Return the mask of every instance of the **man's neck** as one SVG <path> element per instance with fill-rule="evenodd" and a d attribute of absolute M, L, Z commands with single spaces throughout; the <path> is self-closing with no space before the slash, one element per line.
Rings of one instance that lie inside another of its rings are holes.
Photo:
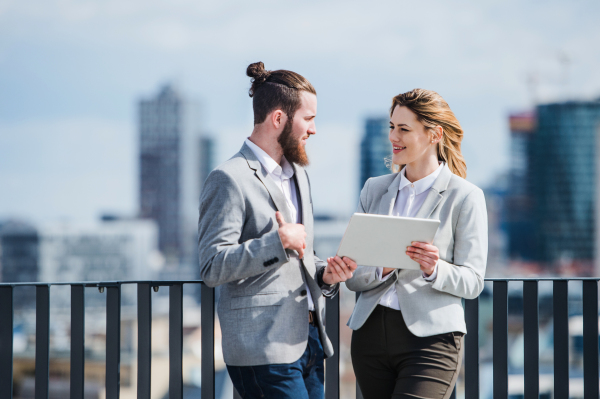
<path fill-rule="evenodd" d="M 281 165 L 283 155 L 283 151 L 280 145 L 275 138 L 273 140 L 270 136 L 259 131 L 258 132 L 256 126 L 251 135 L 248 139 L 264 151 L 276 162 Z"/>

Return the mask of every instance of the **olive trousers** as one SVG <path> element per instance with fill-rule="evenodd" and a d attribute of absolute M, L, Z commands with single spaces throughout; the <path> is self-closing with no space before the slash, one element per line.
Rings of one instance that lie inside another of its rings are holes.
<path fill-rule="evenodd" d="M 418 337 L 411 333 L 406 326 L 401 311 L 378 305 L 361 328 L 352 332 L 351 355 L 355 374 L 364 399 L 413 399 L 417 398 L 438 399 L 449 398 L 454 388 L 461 364 L 463 349 L 463 333 L 456 332 L 423 337 Z"/>

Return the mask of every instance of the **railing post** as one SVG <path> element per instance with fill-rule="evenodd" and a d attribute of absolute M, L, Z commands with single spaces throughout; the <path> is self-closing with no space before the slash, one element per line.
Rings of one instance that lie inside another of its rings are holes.
<path fill-rule="evenodd" d="M 70 375 L 70 399 L 84 399 L 84 374 L 85 364 L 84 339 L 85 317 L 85 308 L 84 285 L 71 285 L 71 340 Z"/>
<path fill-rule="evenodd" d="M 201 395 L 202 399 L 215 399 L 215 374 L 214 351 L 215 303 L 215 292 L 214 288 L 209 287 L 203 282 L 201 288 L 201 346 L 202 350 L 201 361 Z"/>
<path fill-rule="evenodd" d="M 112 399 L 119 399 L 120 393 L 120 351 L 121 295 L 121 285 L 107 287 L 106 325 L 106 397 Z"/>
<path fill-rule="evenodd" d="M 50 319 L 49 294 L 49 285 L 36 286 L 36 340 L 35 375 L 35 399 L 48 399 L 49 393 L 49 323 Z"/>
<path fill-rule="evenodd" d="M 0 291 L 0 321 L 0 398 L 12 399 L 13 395 L 13 324 L 14 320 L 13 311 L 13 286 L 1 286 Z"/>
<path fill-rule="evenodd" d="M 183 289 L 183 284 L 172 284 L 169 289 L 169 399 L 183 399 L 182 363 L 183 335 L 183 311 L 182 307 Z M 202 380 L 202 385 L 204 384 L 204 380 Z"/>
<path fill-rule="evenodd" d="M 467 331 L 465 338 L 465 350 L 464 354 L 465 370 L 465 399 L 479 399 L 480 390 L 479 381 L 479 297 L 470 300 L 466 298 L 465 303 L 465 319 Z"/>
<path fill-rule="evenodd" d="M 599 345 L 598 338 L 599 334 L 598 323 L 598 282 L 594 280 L 587 280 L 583 282 L 583 337 L 584 379 L 584 395 L 585 399 L 598 399 L 599 395 L 599 372 L 598 363 Z"/>
<path fill-rule="evenodd" d="M 137 399 L 150 399 L 151 391 L 151 363 L 152 359 L 151 352 L 151 337 L 152 315 L 151 310 L 152 308 L 151 287 L 150 283 L 141 283 L 137 285 L 138 309 L 138 367 L 137 390 Z"/>
<path fill-rule="evenodd" d="M 356 399 L 363 399 L 363 396 L 359 386 L 358 382 L 356 382 L 356 388 L 355 386 L 356 392 Z M 357 302 L 360 296 L 360 292 L 356 292 L 355 295 L 355 302 Z"/>
<path fill-rule="evenodd" d="M 326 319 L 325 321 L 327 334 L 331 341 L 334 351 L 334 355 L 326 360 L 325 379 L 325 399 L 339 399 L 339 376 L 339 363 L 340 355 L 339 357 L 340 340 L 339 338 L 340 328 L 339 324 L 340 320 L 340 292 L 332 298 L 326 299 Z"/>
<path fill-rule="evenodd" d="M 524 309 L 523 314 L 524 336 L 524 395 L 528 398 L 539 398 L 539 335 L 538 290 L 538 281 L 525 281 L 523 285 L 523 293 Z"/>
<path fill-rule="evenodd" d="M 507 313 L 508 309 L 508 281 L 494 281 L 493 286 L 493 395 L 494 399 L 508 399 L 508 353 L 507 349 L 508 341 Z"/>
<path fill-rule="evenodd" d="M 569 399 L 569 336 L 568 313 L 568 281 L 557 281 L 553 281 L 553 307 L 554 351 L 554 399 Z"/>

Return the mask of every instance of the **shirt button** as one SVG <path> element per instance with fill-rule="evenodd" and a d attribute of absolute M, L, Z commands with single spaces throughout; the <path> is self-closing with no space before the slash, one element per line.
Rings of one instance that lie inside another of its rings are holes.
<path fill-rule="evenodd" d="M 411 187 L 414 187 L 414 184 L 411 184 Z"/>

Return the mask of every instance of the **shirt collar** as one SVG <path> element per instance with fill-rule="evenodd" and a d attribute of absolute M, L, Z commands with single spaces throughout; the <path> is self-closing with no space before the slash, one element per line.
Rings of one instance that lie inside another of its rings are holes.
<path fill-rule="evenodd" d="M 441 162 L 437 169 L 429 175 L 417 181 L 411 183 L 405 176 L 406 172 L 406 167 L 404 167 L 400 173 L 401 175 L 401 179 L 399 187 L 399 190 L 402 190 L 405 186 L 413 185 L 415 189 L 416 195 L 418 195 L 430 189 L 441 172 L 444 166 L 444 162 Z"/>
<path fill-rule="evenodd" d="M 282 159 L 282 164 L 280 165 L 268 155 L 265 151 L 248 139 L 246 139 L 245 142 L 247 146 L 251 149 L 261 164 L 269 174 L 288 179 L 292 177 L 294 173 L 294 169 L 284 156 Z"/>

